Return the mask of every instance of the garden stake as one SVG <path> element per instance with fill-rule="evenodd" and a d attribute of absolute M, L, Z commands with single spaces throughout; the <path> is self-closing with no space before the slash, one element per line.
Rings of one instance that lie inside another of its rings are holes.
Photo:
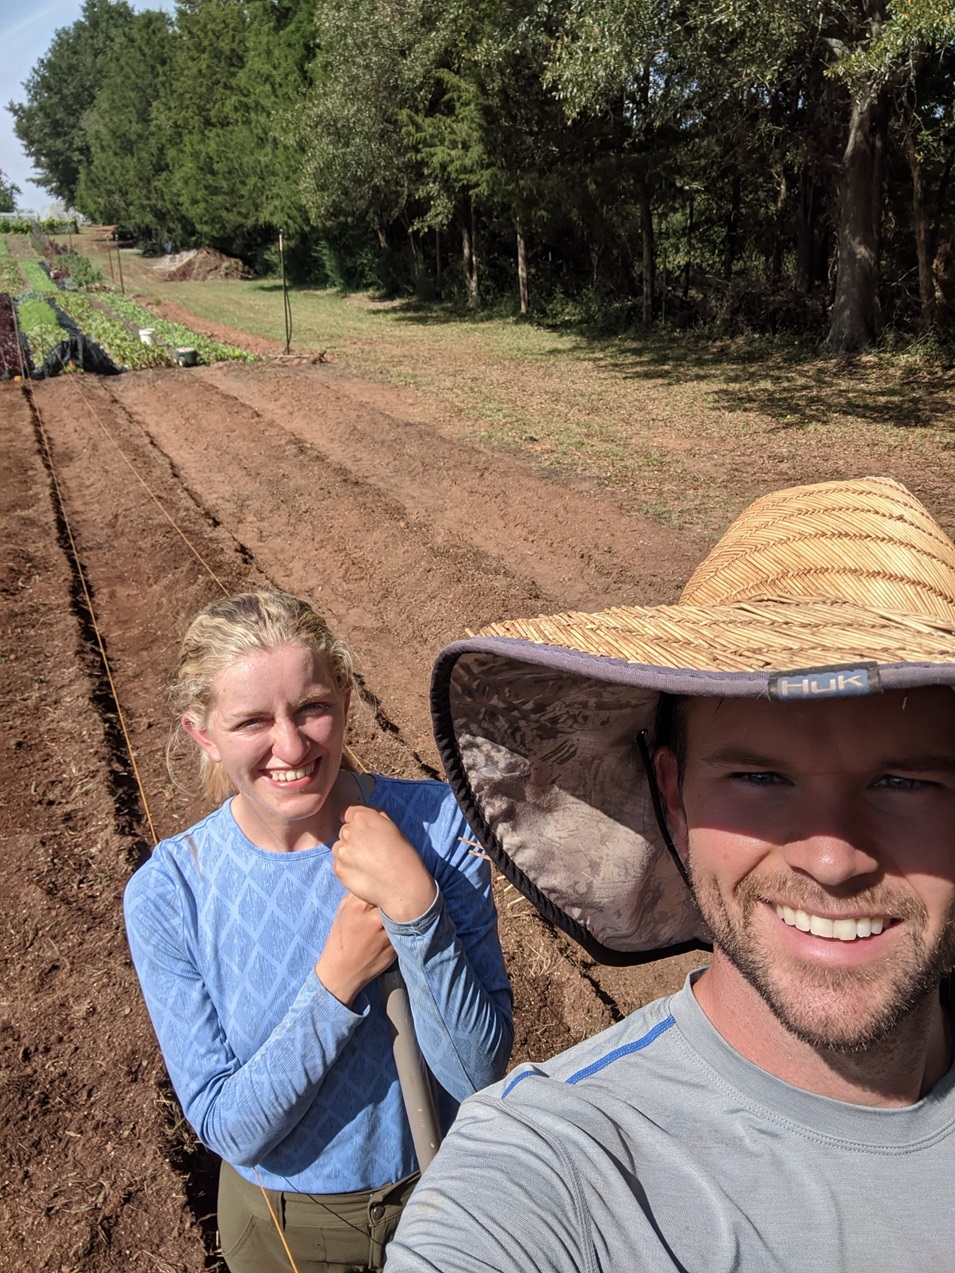
<path fill-rule="evenodd" d="M 278 242 L 281 266 L 286 343 L 285 344 L 285 355 L 290 354 L 290 345 L 292 330 L 291 310 L 286 277 L 284 243 L 284 229 L 280 229 Z"/>

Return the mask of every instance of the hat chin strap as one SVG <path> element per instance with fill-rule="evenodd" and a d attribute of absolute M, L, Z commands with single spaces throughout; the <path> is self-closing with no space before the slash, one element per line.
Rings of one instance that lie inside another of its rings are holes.
<path fill-rule="evenodd" d="M 640 753 L 658 826 L 665 844 L 687 888 L 692 892 L 689 876 L 685 863 L 678 852 L 670 834 L 649 748 L 646 730 L 639 730 L 635 739 Z"/>

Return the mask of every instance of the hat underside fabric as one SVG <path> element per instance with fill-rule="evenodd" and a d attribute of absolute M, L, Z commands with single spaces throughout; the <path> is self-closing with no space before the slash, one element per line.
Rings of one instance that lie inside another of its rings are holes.
<path fill-rule="evenodd" d="M 435 734 L 450 783 L 475 834 L 502 872 L 551 922 L 577 940 L 595 959 L 608 964 L 633 964 L 707 945 L 707 931 L 661 837 L 636 738 L 644 730 L 651 745 L 660 693 L 739 697 L 781 697 L 775 670 L 701 669 L 633 664 L 617 657 L 529 642 L 512 636 L 482 637 L 448 647 L 438 659 L 432 688 Z M 866 668 L 868 691 L 955 683 L 955 651 L 949 638 L 950 663 L 874 662 Z M 786 663 L 795 686 L 829 694 L 854 693 L 851 673 L 843 675 L 844 689 L 827 669 L 797 669 Z M 502 625 L 512 634 L 518 623 Z"/>

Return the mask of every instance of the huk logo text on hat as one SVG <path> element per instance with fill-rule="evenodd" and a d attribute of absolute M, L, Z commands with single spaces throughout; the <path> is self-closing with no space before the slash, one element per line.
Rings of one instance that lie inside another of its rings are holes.
<path fill-rule="evenodd" d="M 772 699 L 787 700 L 841 697 L 866 694 L 880 691 L 877 669 L 871 666 L 811 669 L 775 675 L 770 678 L 769 694 Z"/>

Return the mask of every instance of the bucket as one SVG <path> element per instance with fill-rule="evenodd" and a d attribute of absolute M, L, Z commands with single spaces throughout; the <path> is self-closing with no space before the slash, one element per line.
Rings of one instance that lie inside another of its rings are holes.
<path fill-rule="evenodd" d="M 195 348 L 189 347 L 178 347 L 176 350 L 176 361 L 180 367 L 193 367 L 198 365 L 198 352 Z"/>
<path fill-rule="evenodd" d="M 149 346 L 154 346 L 155 329 L 151 328 L 145 328 L 143 329 L 139 329 L 139 337 L 142 343 Z"/>

